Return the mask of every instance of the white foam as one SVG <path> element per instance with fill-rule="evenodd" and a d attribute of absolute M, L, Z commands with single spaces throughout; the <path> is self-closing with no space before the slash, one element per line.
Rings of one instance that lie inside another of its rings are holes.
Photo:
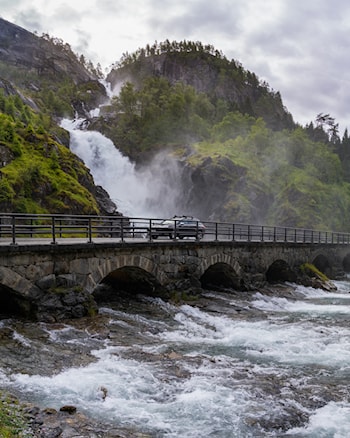
<path fill-rule="evenodd" d="M 51 377 L 33 376 L 18 374 L 14 376 L 17 387 L 35 394 L 42 403 L 58 408 L 63 404 L 73 404 L 81 410 L 87 410 L 97 416 L 118 424 L 135 424 L 144 430 L 159 430 L 171 437 L 184 436 L 189 437 L 209 435 L 217 430 L 226 430 L 239 431 L 243 412 L 251 403 L 255 405 L 254 397 L 240 388 L 234 390 L 218 382 L 214 385 L 208 385 L 208 377 L 197 373 L 184 381 L 168 378 L 150 365 L 120 358 L 115 347 L 94 352 L 99 361 L 82 368 L 73 368 Z M 101 386 L 107 389 L 107 395 L 104 400 L 101 391 Z"/>
<path fill-rule="evenodd" d="M 304 437 L 316 437 L 349 438 L 350 424 L 350 403 L 342 403 L 330 402 L 330 403 L 315 411 L 310 417 L 308 425 L 304 428 L 295 428 L 290 430 L 285 434 L 295 436 L 295 434 Z"/>
<path fill-rule="evenodd" d="M 28 348 L 31 347 L 31 343 L 30 340 L 25 337 L 16 331 L 13 331 L 13 335 L 12 335 L 14 340 L 18 342 L 23 346 Z"/>
<path fill-rule="evenodd" d="M 281 322 L 272 320 L 250 321 L 231 319 L 224 316 L 214 316 L 189 306 L 181 306 L 180 311 L 175 317 L 179 324 L 176 330 L 164 331 L 156 335 L 164 342 L 169 342 L 180 345 L 189 344 L 199 352 L 208 351 L 214 348 L 224 347 L 228 355 L 237 353 L 237 348 L 241 351 L 240 356 L 245 357 L 254 357 L 267 360 L 274 360 L 278 363 L 293 364 L 321 364 L 333 367 L 346 366 L 350 361 L 350 329 L 346 329 L 335 326 L 320 329 L 320 327 L 309 322 Z"/>
<path fill-rule="evenodd" d="M 290 300 L 285 298 L 265 296 L 259 293 L 254 296 L 258 299 L 252 301 L 251 304 L 256 308 L 268 312 L 279 312 L 302 313 L 310 315 L 322 315 L 337 314 L 350 315 L 350 306 L 332 303 L 328 304 L 316 304 L 305 301 L 297 300 Z M 324 296 L 325 295 L 319 293 L 311 296 L 313 298 L 318 297 L 327 298 L 328 301 L 332 298 L 343 298 L 342 294 L 336 294 Z"/>
<path fill-rule="evenodd" d="M 64 404 L 72 404 L 91 416 L 123 426 L 135 426 L 150 436 L 185 437 L 213 436 L 223 438 L 229 436 L 253 437 L 266 435 L 259 428 L 259 418 L 270 424 L 269 436 L 279 436 L 273 425 L 291 415 L 307 414 L 311 417 L 304 428 L 292 429 L 287 433 L 292 436 L 345 438 L 350 426 L 350 406 L 347 402 L 341 403 L 332 402 L 314 412 L 308 410 L 304 397 L 313 397 L 322 399 L 323 385 L 332 382 L 327 391 L 328 401 L 334 387 L 338 398 L 341 391 L 346 391 L 346 381 L 350 360 L 350 328 L 347 323 L 347 313 L 339 313 L 339 305 L 330 303 L 311 290 L 291 299 L 255 294 L 254 302 L 274 308 L 273 313 L 255 310 L 244 315 L 212 313 L 188 305 L 174 306 L 159 299 L 147 299 L 149 305 L 158 306 L 157 313 L 163 311 L 167 317 L 159 321 L 148 311 L 139 315 L 107 309 L 100 311 L 107 316 L 114 337 L 97 344 L 98 350 L 93 351 L 96 361 L 84 367 L 67 369 L 51 377 L 36 375 L 17 374 L 13 376 L 13 385 L 32 396 L 43 405 L 58 408 Z M 90 335 L 67 325 L 51 332 L 50 340 L 58 344 L 78 340 L 90 342 Z M 127 345 L 105 346 L 118 341 L 118 329 L 123 336 L 129 326 L 131 330 Z M 107 395 L 105 399 L 101 387 L 107 388 Z M 280 391 L 270 392 L 270 385 Z M 287 318 L 276 318 L 276 314 Z M 12 386 L 8 380 L 4 384 Z"/>

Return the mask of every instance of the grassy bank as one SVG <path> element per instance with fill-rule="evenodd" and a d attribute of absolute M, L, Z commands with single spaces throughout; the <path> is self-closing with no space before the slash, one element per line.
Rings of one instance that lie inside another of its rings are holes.
<path fill-rule="evenodd" d="M 28 438 L 33 436 L 30 430 L 28 423 L 28 418 L 25 413 L 23 408 L 15 397 L 0 391 L 0 438 Z"/>

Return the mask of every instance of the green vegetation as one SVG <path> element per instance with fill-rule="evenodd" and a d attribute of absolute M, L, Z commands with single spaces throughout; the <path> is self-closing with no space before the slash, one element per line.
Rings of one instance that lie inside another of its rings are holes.
<path fill-rule="evenodd" d="M 98 206 L 92 194 L 78 182 L 86 177 L 92 183 L 91 176 L 78 158 L 67 148 L 53 138 L 60 129 L 52 123 L 51 119 L 33 111 L 16 95 L 12 96 L 6 96 L 0 91 L 0 158 L 4 164 L 1 170 L 0 189 L 0 206 L 2 211 L 13 211 L 25 213 L 72 212 L 91 214 L 98 213 Z M 49 133 L 53 127 L 53 134 Z"/>
<path fill-rule="evenodd" d="M 321 281 L 325 282 L 329 281 L 329 278 L 323 273 L 316 268 L 313 264 L 309 263 L 306 263 L 301 266 L 301 272 L 309 276 L 310 277 L 316 277 L 320 279 Z"/>
<path fill-rule="evenodd" d="M 99 82 L 91 80 L 80 83 L 76 83 L 68 76 L 62 75 L 53 78 L 47 75 L 38 75 L 36 71 L 30 71 L 6 64 L 6 62 L 0 61 L 0 77 L 10 81 L 23 91 L 25 96 L 35 101 L 41 112 L 48 117 L 63 118 L 61 117 L 73 118 L 75 114 L 75 106 L 83 101 L 87 108 L 94 108 L 97 104 L 98 100 L 104 93 L 102 85 Z M 28 83 L 32 86 L 28 90 Z"/>
<path fill-rule="evenodd" d="M 154 151 L 166 145 L 177 146 L 187 143 L 194 139 L 200 139 L 208 136 L 209 121 L 214 119 L 214 107 L 205 95 L 196 93 L 193 87 L 179 83 L 172 86 L 165 78 L 147 78 L 144 83 L 142 89 L 138 90 L 129 82 L 124 86 L 119 96 L 114 98 L 110 108 L 111 112 L 110 117 L 115 118 L 116 123 L 109 122 L 105 129 L 118 147 L 130 156 L 134 156 L 147 151 Z"/>
<path fill-rule="evenodd" d="M 0 393 L 0 438 L 28 438 L 33 436 L 32 432 L 29 429 L 28 424 L 28 420 L 17 400 L 7 395 Z"/>

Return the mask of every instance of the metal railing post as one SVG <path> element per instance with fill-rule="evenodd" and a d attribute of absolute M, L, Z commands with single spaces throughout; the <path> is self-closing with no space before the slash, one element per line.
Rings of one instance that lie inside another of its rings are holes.
<path fill-rule="evenodd" d="M 14 215 L 12 217 L 12 221 L 11 225 L 12 225 L 11 229 L 12 239 L 12 243 L 10 244 L 15 245 L 16 245 L 16 219 Z"/>
<path fill-rule="evenodd" d="M 121 219 L 121 242 L 124 242 L 124 230 L 123 219 Z"/>
<path fill-rule="evenodd" d="M 235 241 L 235 224 L 233 224 L 232 227 L 232 241 Z"/>
<path fill-rule="evenodd" d="M 176 240 L 177 234 L 177 221 L 175 218 L 174 223 L 174 232 L 173 239 Z"/>
<path fill-rule="evenodd" d="M 54 244 L 58 243 L 56 241 L 56 235 L 55 222 L 55 218 L 56 217 L 52 216 L 51 221 L 51 228 L 52 236 L 52 240 L 51 244 Z"/>
<path fill-rule="evenodd" d="M 91 218 L 88 218 L 88 243 L 92 243 L 92 229 Z"/>
<path fill-rule="evenodd" d="M 152 219 L 149 219 L 149 234 L 148 239 L 150 243 L 152 240 Z"/>

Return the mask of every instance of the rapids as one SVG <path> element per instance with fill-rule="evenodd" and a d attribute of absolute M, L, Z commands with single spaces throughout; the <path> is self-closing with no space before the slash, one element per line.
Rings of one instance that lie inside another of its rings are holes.
<path fill-rule="evenodd" d="M 100 303 L 100 314 L 96 318 L 67 321 L 63 324 L 40 324 L 14 319 L 1 319 L 0 324 L 0 374 L 3 387 L 40 405 L 56 408 L 68 404 L 110 427 L 130 428 L 151 437 L 348 437 L 350 429 L 350 398 L 348 381 L 350 372 L 350 282 L 336 282 L 339 291 L 334 293 L 288 284 L 270 287 L 260 291 L 240 292 L 227 290 L 223 292 L 206 291 L 203 297 L 194 303 L 170 304 L 156 298 L 120 296 L 114 303 Z"/>

